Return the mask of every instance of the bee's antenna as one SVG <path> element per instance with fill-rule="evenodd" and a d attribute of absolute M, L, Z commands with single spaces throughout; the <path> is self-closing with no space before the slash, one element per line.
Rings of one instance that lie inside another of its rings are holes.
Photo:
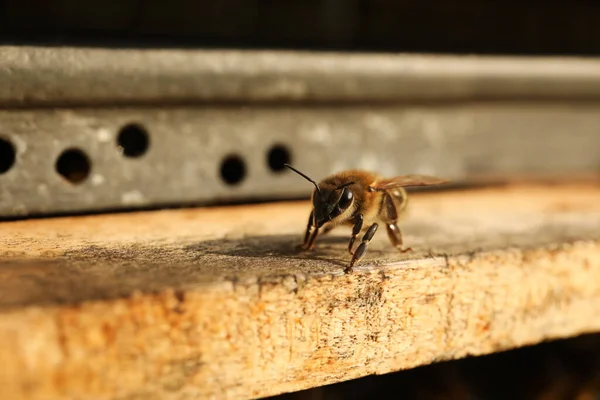
<path fill-rule="evenodd" d="M 321 194 L 318 184 L 313 180 L 303 173 L 299 171 L 293 167 L 286 163 L 285 166 L 298 174 L 303 177 L 310 182 L 315 186 L 318 193 Z"/>

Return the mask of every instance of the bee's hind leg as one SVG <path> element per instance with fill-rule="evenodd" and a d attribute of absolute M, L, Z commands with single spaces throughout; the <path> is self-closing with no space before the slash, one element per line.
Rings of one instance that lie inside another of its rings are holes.
<path fill-rule="evenodd" d="M 411 252 L 413 251 L 411 247 L 405 248 L 403 250 L 403 241 L 402 234 L 398 226 L 397 222 L 386 223 L 387 232 L 390 242 L 402 253 Z"/>
<path fill-rule="evenodd" d="M 403 249 L 403 239 L 401 231 L 398 225 L 398 219 L 407 207 L 407 198 L 405 190 L 398 190 L 391 192 L 386 192 L 383 198 L 385 214 L 384 221 L 385 219 L 388 237 L 393 246 L 394 246 L 402 253 L 411 252 L 412 248 Z"/>

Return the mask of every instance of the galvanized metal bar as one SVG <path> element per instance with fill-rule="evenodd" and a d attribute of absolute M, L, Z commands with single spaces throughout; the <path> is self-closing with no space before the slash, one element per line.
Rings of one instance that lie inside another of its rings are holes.
<path fill-rule="evenodd" d="M 476 178 L 498 176 L 505 178 L 527 175 L 541 177 L 599 172 L 600 165 L 600 101 L 575 105 L 568 103 L 493 103 L 486 104 L 422 106 L 396 105 L 382 106 L 258 107 L 120 108 L 109 109 L 13 110 L 0 112 L 0 136 L 15 149 L 15 161 L 0 177 L 0 216 L 11 216 L 197 203 L 206 204 L 222 200 L 281 199 L 308 195 L 312 188 L 307 182 L 281 167 L 286 160 L 316 179 L 346 168 L 363 168 L 386 174 L 424 173 L 442 176 L 463 183 Z M 0 160 L 8 160 L 6 150 Z"/>
<path fill-rule="evenodd" d="M 0 113 L 0 217 L 187 204 L 207 204 L 222 200 L 281 199 L 308 195 L 310 186 L 280 168 L 287 160 L 317 179 L 345 168 L 366 168 L 388 175 L 419 172 L 445 176 L 457 182 L 470 182 L 477 178 L 530 176 L 545 177 L 597 173 L 600 168 L 600 59 L 435 56 L 216 50 L 147 50 L 82 48 L 0 47 Z"/>
<path fill-rule="evenodd" d="M 361 102 L 448 101 L 494 99 L 600 99 L 600 59 L 414 55 L 410 54 L 356 54 L 267 51 L 206 50 L 19 47 L 0 46 L 0 107 L 30 107 L 99 105 L 168 104 L 206 102 Z"/>

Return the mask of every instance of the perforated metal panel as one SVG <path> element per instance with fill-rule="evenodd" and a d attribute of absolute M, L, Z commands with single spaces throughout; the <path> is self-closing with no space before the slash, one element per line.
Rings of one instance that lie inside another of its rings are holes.
<path fill-rule="evenodd" d="M 288 161 L 316 179 L 347 168 L 369 169 L 385 175 L 424 173 L 442 176 L 459 183 L 522 176 L 545 177 L 597 173 L 600 167 L 600 61 L 582 60 L 438 57 L 250 52 L 137 51 L 68 49 L 4 48 L 1 63 L 0 120 L 0 217 L 162 206 L 307 197 L 312 186 L 282 167 Z"/>

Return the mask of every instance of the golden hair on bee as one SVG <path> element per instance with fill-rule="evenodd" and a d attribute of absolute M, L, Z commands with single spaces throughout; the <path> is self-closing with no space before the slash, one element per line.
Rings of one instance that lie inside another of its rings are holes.
<path fill-rule="evenodd" d="M 401 252 L 411 251 L 411 248 L 403 248 L 403 238 L 397 222 L 407 206 L 408 199 L 405 187 L 414 186 L 426 186 L 442 184 L 450 181 L 426 175 L 408 175 L 385 178 L 377 174 L 361 170 L 349 170 L 340 172 L 327 177 L 318 183 L 292 166 L 284 164 L 290 169 L 312 183 L 316 187 L 311 196 L 312 208 L 301 247 L 305 250 L 312 249 L 322 227 L 324 235 L 337 226 L 342 225 L 351 226 L 352 234 L 349 242 L 348 249 L 352 257 L 348 266 L 345 271 L 350 272 L 354 266 L 364 255 L 371 240 L 377 231 L 379 224 L 385 225 L 390 242 Z M 362 240 L 354 251 L 353 248 L 357 238 L 363 232 Z"/>

